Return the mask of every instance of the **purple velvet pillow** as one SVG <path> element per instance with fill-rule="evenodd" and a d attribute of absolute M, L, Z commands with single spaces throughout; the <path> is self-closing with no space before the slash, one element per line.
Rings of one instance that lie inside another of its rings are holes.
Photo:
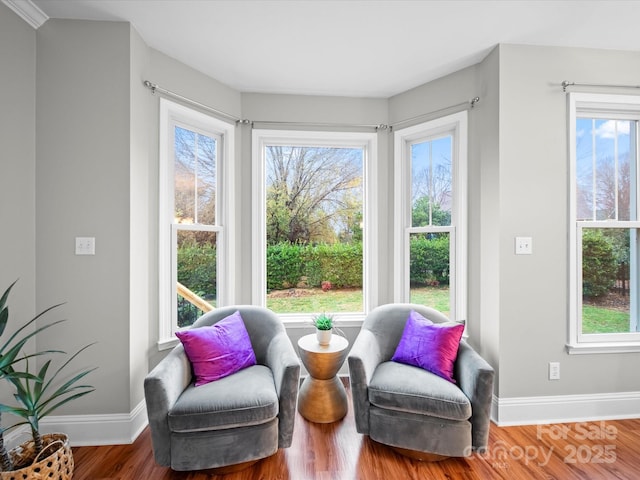
<path fill-rule="evenodd" d="M 219 321 L 213 325 L 190 329 L 176 332 L 176 336 L 179 338 L 192 365 L 196 379 L 195 386 L 199 386 L 227 376 L 242 369 L 256 364 L 256 360 L 249 336 L 240 313 L 236 311 L 235 313 Z"/>
<path fill-rule="evenodd" d="M 460 340 L 464 330 L 464 324 L 442 323 L 434 323 L 412 310 L 409 315 L 400 341 L 391 360 L 401 363 L 417 366 L 435 374 L 451 382 L 456 383 L 453 377 L 453 367 L 456 359 Z"/>

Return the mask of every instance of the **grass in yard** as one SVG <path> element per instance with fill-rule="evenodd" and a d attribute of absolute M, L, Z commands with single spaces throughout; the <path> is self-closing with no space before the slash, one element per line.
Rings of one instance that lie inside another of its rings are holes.
<path fill-rule="evenodd" d="M 411 288 L 410 295 L 411 303 L 421 304 L 435 309 L 443 313 L 444 315 L 449 316 L 450 304 L 449 287 L 433 287 Z"/>
<path fill-rule="evenodd" d="M 277 313 L 354 312 L 361 312 L 363 308 L 362 289 L 336 289 L 323 292 L 320 288 L 308 289 L 294 289 L 273 291 L 267 295 L 267 307 Z M 449 315 L 449 287 L 425 287 L 411 289 L 411 302 L 426 305 Z"/>
<path fill-rule="evenodd" d="M 584 305 L 582 317 L 582 330 L 584 334 L 603 333 L 618 333 L 629 332 L 629 313 L 611 309 Z"/>
<path fill-rule="evenodd" d="M 307 313 L 330 312 L 340 313 L 353 312 L 361 312 L 363 308 L 362 289 L 336 289 L 325 292 L 318 288 L 308 289 L 295 289 L 274 291 L 267 295 L 267 307 L 277 313 Z M 598 333 L 617 333 L 629 331 L 629 313 L 613 309 L 583 305 L 583 333 L 589 334 Z M 410 296 L 411 302 L 428 306 L 437 310 L 448 316 L 450 307 L 449 287 L 424 287 L 422 288 L 412 288 Z"/>
<path fill-rule="evenodd" d="M 338 289 L 330 290 L 325 292 L 318 288 L 300 289 L 294 289 L 273 291 L 267 295 L 267 307 L 277 313 L 297 313 L 340 312 L 361 312 L 363 309 L 362 290 L 356 289 Z"/>

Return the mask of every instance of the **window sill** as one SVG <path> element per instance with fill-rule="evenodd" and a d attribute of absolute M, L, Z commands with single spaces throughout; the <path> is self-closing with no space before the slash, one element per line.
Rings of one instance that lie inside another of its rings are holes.
<path fill-rule="evenodd" d="M 640 342 L 601 342 L 593 343 L 566 344 L 565 347 L 568 354 L 606 354 L 629 353 L 635 353 L 640 352 Z"/>
<path fill-rule="evenodd" d="M 175 347 L 179 342 L 179 341 L 177 337 L 171 337 L 173 338 L 163 339 L 158 341 L 157 344 L 158 351 L 162 351 L 171 349 Z"/>
<path fill-rule="evenodd" d="M 281 319 L 286 328 L 307 328 L 312 327 L 311 319 L 313 318 L 314 314 L 277 314 Z M 337 328 L 346 327 L 360 327 L 366 315 L 363 313 L 339 313 L 333 314 L 334 318 L 334 323 Z"/>
<path fill-rule="evenodd" d="M 307 329 L 311 329 L 312 325 L 309 317 L 293 314 L 280 314 L 281 317 L 286 330 Z M 361 313 L 355 314 L 343 314 L 335 320 L 336 324 L 335 325 L 337 329 L 346 328 L 361 328 L 365 315 Z M 173 349 L 179 342 L 176 336 L 157 341 L 157 347 L 158 351 L 163 351 Z"/>

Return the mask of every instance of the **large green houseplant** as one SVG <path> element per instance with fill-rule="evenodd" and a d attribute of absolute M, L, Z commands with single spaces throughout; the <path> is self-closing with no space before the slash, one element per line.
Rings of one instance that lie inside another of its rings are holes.
<path fill-rule="evenodd" d="M 60 323 L 65 320 L 54 321 L 35 327 L 34 323 L 45 314 L 61 305 L 57 304 L 46 309 L 24 324 L 4 342 L 0 346 L 0 379 L 7 381 L 14 389 L 15 405 L 0 404 L 0 414 L 7 413 L 19 417 L 19 422 L 3 428 L 0 421 L 0 479 L 11 478 L 38 478 L 27 469 L 46 458 L 47 468 L 53 472 L 57 467 L 51 463 L 64 457 L 66 471 L 71 472 L 59 478 L 71 478 L 73 466 L 70 447 L 64 434 L 41 435 L 39 427 L 40 421 L 59 407 L 94 390 L 91 386 L 77 383 L 94 369 L 84 369 L 72 376 L 61 379 L 64 369 L 83 351 L 91 345 L 85 346 L 65 361 L 56 369 L 52 368 L 52 358 L 43 359 L 43 365 L 37 372 L 31 372 L 30 361 L 33 357 L 46 356 L 67 355 L 60 350 L 48 350 L 26 354 L 23 350 L 28 341 L 42 331 Z M 4 442 L 4 432 L 24 425 L 28 425 L 33 439 L 7 452 Z M 0 340 L 6 329 L 9 318 L 9 310 L 6 303 L 14 281 L 0 298 Z M 25 476 L 14 477 L 12 472 L 19 472 Z M 37 467 L 40 476 L 42 468 Z"/>

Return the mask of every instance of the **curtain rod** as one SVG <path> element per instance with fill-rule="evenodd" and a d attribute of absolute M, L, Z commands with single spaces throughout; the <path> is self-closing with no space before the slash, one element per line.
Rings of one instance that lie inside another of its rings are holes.
<path fill-rule="evenodd" d="M 566 89 L 571 86 L 597 87 L 621 88 L 640 88 L 640 85 L 631 85 L 611 84 L 607 84 L 585 83 L 570 82 L 566 80 L 561 83 L 562 89 L 563 87 L 563 92 L 566 92 Z"/>
<path fill-rule="evenodd" d="M 258 120 L 248 121 L 252 126 L 257 123 L 258 124 L 285 126 L 317 127 L 326 128 L 334 127 L 341 128 L 354 128 L 363 129 L 386 130 L 391 128 L 391 126 L 386 124 L 360 124 L 338 123 L 307 122 L 280 121 Z"/>
<path fill-rule="evenodd" d="M 233 115 L 227 113 L 209 106 L 181 95 L 172 91 L 165 89 L 147 80 L 146 79 L 143 83 L 145 87 L 149 88 L 154 95 L 157 92 L 167 95 L 213 113 L 231 120 L 236 123 L 243 123 L 246 122 Z"/>
<path fill-rule="evenodd" d="M 370 128 L 378 131 L 391 130 L 399 125 L 401 125 L 425 118 L 430 117 L 442 112 L 466 106 L 473 108 L 481 99 L 477 96 L 468 101 L 407 119 L 399 121 L 392 125 L 384 124 L 347 124 L 333 123 L 299 122 L 265 121 L 258 120 L 254 121 L 240 118 L 191 99 L 172 91 L 163 88 L 158 85 L 147 80 L 142 83 L 154 94 L 158 92 L 177 99 L 231 120 L 238 125 L 252 125 L 256 123 L 287 126 L 285 125 L 300 126 L 359 128 Z"/>
<path fill-rule="evenodd" d="M 477 96 L 472 99 L 468 101 L 463 102 L 436 110 L 423 114 L 406 119 L 398 121 L 391 125 L 391 128 L 396 128 L 401 125 L 424 119 L 432 118 L 442 113 L 458 109 L 461 110 L 461 107 L 467 107 L 473 109 L 480 100 L 480 96 Z"/>

